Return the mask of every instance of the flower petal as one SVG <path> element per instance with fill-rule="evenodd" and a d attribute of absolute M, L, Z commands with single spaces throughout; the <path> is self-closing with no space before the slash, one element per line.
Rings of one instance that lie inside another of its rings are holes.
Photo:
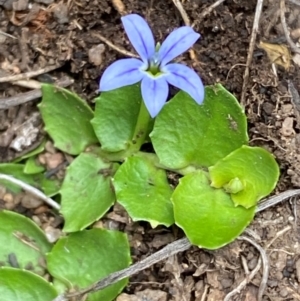
<path fill-rule="evenodd" d="M 162 44 L 159 50 L 159 55 L 161 62 L 161 66 L 165 65 L 176 57 L 181 54 L 187 50 L 197 41 L 201 34 L 196 33 L 191 27 L 187 26 L 183 26 L 171 32 Z"/>
<path fill-rule="evenodd" d="M 141 70 L 145 65 L 142 61 L 134 58 L 130 58 L 126 59 L 121 59 L 111 64 L 104 72 L 100 80 L 99 89 L 101 91 L 107 91 L 115 89 L 124 86 L 130 85 L 139 82 L 143 78 L 144 74 Z"/>
<path fill-rule="evenodd" d="M 141 84 L 141 89 L 142 97 L 147 108 L 152 118 L 154 118 L 160 111 L 165 103 L 167 99 L 168 93 L 169 91 L 168 84 L 166 81 L 164 76 L 153 78 L 149 76 L 145 76 L 142 81 Z"/>
<path fill-rule="evenodd" d="M 198 104 L 202 103 L 204 99 L 204 87 L 202 82 L 200 78 L 196 72 L 190 68 L 184 65 L 175 63 L 173 64 L 169 64 L 162 68 L 162 71 L 166 73 L 165 77 L 168 83 L 184 91 L 190 95 Z"/>
<path fill-rule="evenodd" d="M 140 16 L 136 14 L 131 14 L 125 16 L 121 18 L 124 28 L 129 39 L 131 43 L 144 62 L 147 62 L 150 57 L 154 54 L 155 50 L 155 43 L 153 35 L 151 30 L 146 21 Z"/>

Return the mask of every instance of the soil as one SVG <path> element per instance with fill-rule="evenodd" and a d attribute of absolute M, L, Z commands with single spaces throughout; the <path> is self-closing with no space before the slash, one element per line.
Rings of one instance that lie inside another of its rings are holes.
<path fill-rule="evenodd" d="M 181 15 L 171 0 L 129 0 L 117 1 L 102 0 L 98 1 L 79 0 L 73 1 L 36 0 L 32 2 L 25 0 L 0 0 L 0 78 L 40 69 L 55 64 L 59 66 L 53 71 L 34 78 L 40 82 L 54 82 L 66 74 L 74 79 L 74 84 L 69 87 L 91 103 L 97 92 L 99 78 L 107 66 L 123 55 L 108 47 L 97 35 L 99 33 L 118 47 L 133 51 L 120 23 L 121 14 L 138 13 L 147 19 L 157 40 L 163 40 L 174 28 L 184 25 Z M 273 61 L 259 43 L 260 41 L 288 47 L 280 20 L 279 0 L 265 0 L 247 86 L 245 108 L 248 119 L 251 145 L 264 147 L 273 153 L 280 165 L 281 175 L 275 194 L 300 187 L 300 119 L 295 97 L 291 97 L 291 84 L 295 91 L 300 91 L 300 60 L 293 53 L 279 54 Z M 210 252 L 193 248 L 130 278 L 130 282 L 123 294 L 118 297 L 117 301 L 212 300 L 221 300 L 244 280 L 257 264 L 259 256 L 258 250 L 245 241 L 237 241 L 217 251 Z M 239 99 L 242 92 L 244 74 L 256 4 L 256 0 L 239 0 L 225 1 L 203 18 L 201 14 L 214 0 L 188 0 L 181 2 L 196 30 L 202 37 L 194 47 L 196 59 L 191 59 L 188 53 L 179 58 L 198 72 L 206 85 L 220 82 Z M 271 208 L 257 215 L 250 227 L 258 237 L 259 243 L 267 252 L 270 262 L 270 273 L 263 300 L 300 300 L 300 223 L 297 217 L 300 207 L 300 201 L 296 198 Z M 0 162 L 7 162 L 32 149 L 43 139 L 42 126 L 36 106 L 40 99 L 0 112 Z M 177 228 L 168 229 L 160 228 L 152 230 L 147 224 L 131 222 L 123 211 L 116 206 L 103 222 L 109 228 L 124 229 L 129 235 L 132 251 L 133 261 L 141 260 L 171 242 L 183 236 Z M 62 222 L 47 206 L 36 201 L 29 204 L 24 201 L 25 195 L 15 197 L 1 187 L 0 191 L 1 207 L 19 212 L 31 217 L 54 239 L 60 235 L 59 228 Z M 63 169 L 71 159 L 48 143 L 45 153 L 39 158 L 50 171 L 60 166 L 59 177 L 63 177 Z M 286 1 L 288 27 L 295 42 L 300 38 L 300 5 Z M 14 130 L 30 118 L 35 118 L 35 127 L 28 143 L 19 148 L 11 149 L 10 145 L 18 135 Z M 256 301 L 262 274 L 261 269 L 245 288 L 230 299 Z M 0 104 L 4 98 L 28 91 L 29 89 L 7 83 L 0 83 Z M 3 32 L 11 35 L 15 38 L 4 36 Z M 285 69 L 287 60 L 290 66 Z"/>

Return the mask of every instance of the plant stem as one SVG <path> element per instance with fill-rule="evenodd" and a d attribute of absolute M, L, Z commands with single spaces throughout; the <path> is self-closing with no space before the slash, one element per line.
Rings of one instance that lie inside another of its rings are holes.
<path fill-rule="evenodd" d="M 140 110 L 132 140 L 126 152 L 131 154 L 136 152 L 139 151 L 143 143 L 144 143 L 148 133 L 148 129 L 151 118 L 149 113 L 143 101 L 141 101 L 141 103 Z"/>

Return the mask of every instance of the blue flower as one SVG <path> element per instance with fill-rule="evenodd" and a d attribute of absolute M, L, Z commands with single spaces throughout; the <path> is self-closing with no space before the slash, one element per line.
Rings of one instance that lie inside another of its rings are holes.
<path fill-rule="evenodd" d="M 168 83 L 186 92 L 199 104 L 203 103 L 204 95 L 204 87 L 201 80 L 194 70 L 182 64 L 169 62 L 190 48 L 196 41 L 201 36 L 188 26 L 181 27 L 171 32 L 161 46 L 156 46 L 152 32 L 147 23 L 143 18 L 136 14 L 131 14 L 121 18 L 124 28 L 131 43 L 139 55 L 141 60 L 134 58 L 120 59 L 109 66 L 104 72 L 100 81 L 100 91 L 107 91 L 136 83 L 141 81 L 141 94 L 147 109 L 153 118 L 159 113 L 166 101 L 168 96 L 169 90 Z"/>

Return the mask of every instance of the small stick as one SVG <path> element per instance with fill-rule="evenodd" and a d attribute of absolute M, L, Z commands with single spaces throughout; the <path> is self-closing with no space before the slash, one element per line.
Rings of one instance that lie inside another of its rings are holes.
<path fill-rule="evenodd" d="M 242 89 L 241 98 L 241 105 L 244 106 L 246 105 L 245 99 L 246 93 L 246 88 L 248 83 L 249 75 L 249 71 L 252 60 L 255 44 L 256 39 L 258 31 L 259 24 L 260 18 L 262 12 L 263 0 L 257 0 L 257 2 L 254 20 L 252 30 L 247 58 L 245 72 L 244 72 Z"/>
<path fill-rule="evenodd" d="M 288 80 L 288 89 L 291 96 L 291 101 L 294 108 L 294 112 L 298 126 L 300 126 L 300 98 L 299 94 L 292 81 L 290 80 Z"/>
<path fill-rule="evenodd" d="M 275 236 L 276 237 L 273 237 L 269 243 L 265 246 L 265 249 L 269 249 L 270 247 L 274 242 L 277 238 L 284 234 L 288 231 L 291 230 L 292 227 L 290 226 L 288 226 L 286 227 L 280 231 L 278 231 Z"/>
<path fill-rule="evenodd" d="M 18 80 L 29 79 L 27 78 L 35 77 L 42 74 L 52 71 L 61 67 L 63 65 L 53 65 L 35 71 L 31 71 L 24 73 L 15 75 L 7 76 L 0 77 L 0 83 L 6 82 L 10 82 Z"/>
<path fill-rule="evenodd" d="M 39 81 L 33 80 L 19 80 L 11 82 L 11 84 L 27 88 L 34 89 L 40 89 L 41 87 L 41 83 Z"/>
<path fill-rule="evenodd" d="M 244 240 L 252 244 L 260 253 L 260 257 L 262 261 L 263 265 L 263 272 L 261 282 L 259 288 L 257 300 L 260 301 L 262 300 L 263 294 L 265 290 L 269 274 L 269 261 L 266 253 L 264 249 L 258 244 L 254 241 L 249 238 L 244 236 L 241 236 L 237 239 L 242 240 Z"/>
<path fill-rule="evenodd" d="M 180 1 L 181 0 L 172 0 L 174 4 L 177 8 L 186 26 L 191 26 L 190 24 L 190 20 Z M 190 59 L 196 61 L 197 64 L 198 62 L 198 61 L 194 50 L 192 49 L 189 50 Z"/>
<path fill-rule="evenodd" d="M 265 199 L 258 203 L 258 206 L 256 212 L 259 212 L 264 210 L 275 205 L 292 197 L 300 195 L 300 189 L 296 189 L 292 190 L 289 190 L 280 194 L 276 196 L 273 196 L 267 199 Z"/>
<path fill-rule="evenodd" d="M 205 285 L 203 295 L 202 293 L 201 300 L 199 301 L 205 301 L 208 293 L 209 285 Z"/>
<path fill-rule="evenodd" d="M 107 39 L 100 34 L 99 33 L 91 32 L 91 34 L 92 36 L 97 38 L 101 40 L 102 42 L 106 43 L 109 47 L 126 56 L 137 58 L 139 58 L 139 56 L 126 50 L 119 47 L 115 45 Z"/>
<path fill-rule="evenodd" d="M 247 261 L 245 257 L 241 255 L 241 258 L 242 264 L 246 277 L 248 277 L 250 273 L 249 270 L 247 263 Z M 249 281 L 248 278 L 247 281 Z"/>
<path fill-rule="evenodd" d="M 211 13 L 214 9 L 225 1 L 226 0 L 219 0 L 217 1 L 208 7 L 201 13 L 197 19 L 197 21 L 196 21 L 192 24 L 192 28 L 195 24 L 195 23 L 199 23 L 204 17 Z"/>
<path fill-rule="evenodd" d="M 56 202 L 34 187 L 30 185 L 29 185 L 22 181 L 17 179 L 12 176 L 4 174 L 0 174 L 0 180 L 5 180 L 10 182 L 19 186 L 24 190 L 41 199 L 50 206 L 58 210 L 60 209 L 60 205 Z"/>
<path fill-rule="evenodd" d="M 153 265 L 158 262 L 178 253 L 188 250 L 191 246 L 191 244 L 187 238 L 183 238 L 167 245 L 166 247 L 146 258 L 127 268 L 113 273 L 106 277 L 89 287 L 76 293 L 72 293 L 65 295 L 69 298 L 78 296 L 86 293 L 93 292 L 100 290 L 114 283 L 131 275 L 141 271 Z"/>
<path fill-rule="evenodd" d="M 189 18 L 180 1 L 178 0 L 172 0 L 174 4 L 177 8 L 180 13 L 181 16 L 186 26 L 190 26 L 190 22 Z"/>
<path fill-rule="evenodd" d="M 123 2 L 121 1 L 123 0 L 111 0 L 114 7 L 122 16 L 125 12 L 126 14 L 125 7 L 125 6 Z"/>
<path fill-rule="evenodd" d="M 247 275 L 247 276 L 235 289 L 230 292 L 225 296 L 224 301 L 229 301 L 233 295 L 240 293 L 243 288 L 252 280 L 257 273 L 261 267 L 261 258 L 259 258 L 256 266 L 251 272 L 251 273 Z"/>
<path fill-rule="evenodd" d="M 0 30 L 0 34 L 5 35 L 3 36 L 9 37 L 13 39 L 17 39 L 17 38 Z"/>
<path fill-rule="evenodd" d="M 286 12 L 285 5 L 285 0 L 280 0 L 280 16 L 281 22 L 283 29 L 285 37 L 287 41 L 287 42 L 291 48 L 293 52 L 300 54 L 300 47 L 299 49 L 290 37 L 290 34 L 288 29 L 287 26 L 285 16 L 285 10 Z"/>
<path fill-rule="evenodd" d="M 0 109 L 7 109 L 11 107 L 20 105 L 25 103 L 39 98 L 43 95 L 41 89 L 37 89 L 14 96 L 6 98 L 1 98 L 0 101 Z M 74 80 L 68 77 L 64 77 L 56 82 L 55 85 L 62 87 L 66 87 L 71 85 L 74 81 Z"/>

